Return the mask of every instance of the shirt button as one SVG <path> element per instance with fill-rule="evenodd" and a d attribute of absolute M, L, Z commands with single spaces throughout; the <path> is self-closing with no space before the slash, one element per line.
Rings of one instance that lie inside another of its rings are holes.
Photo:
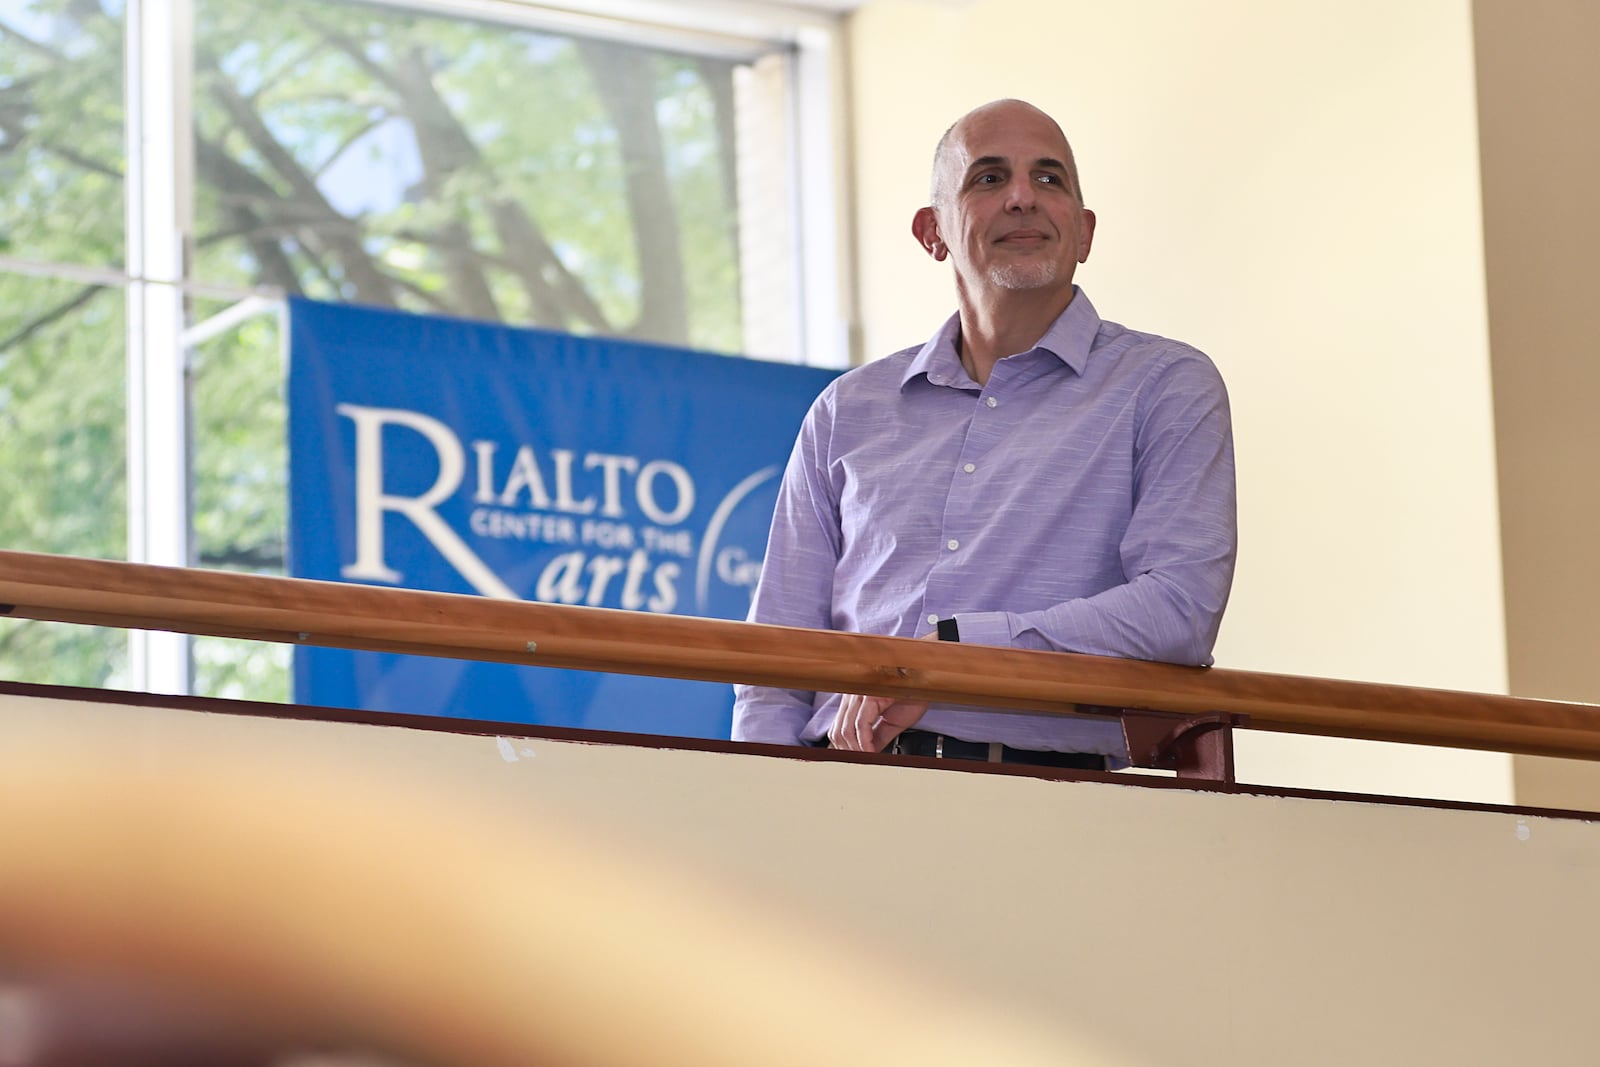
<path fill-rule="evenodd" d="M 973 473 L 975 470 L 975 464 L 971 463 L 966 463 L 963 468 L 964 472 L 969 473 Z"/>
<path fill-rule="evenodd" d="M 930 613 L 927 617 L 927 622 L 931 625 L 936 625 L 939 618 L 937 614 Z"/>
<path fill-rule="evenodd" d="M 992 396 L 985 398 L 986 405 L 991 408 L 995 408 L 998 402 L 996 398 Z"/>
<path fill-rule="evenodd" d="M 947 541 L 947 546 L 951 551 L 958 549 L 960 544 L 958 540 L 953 538 Z"/>

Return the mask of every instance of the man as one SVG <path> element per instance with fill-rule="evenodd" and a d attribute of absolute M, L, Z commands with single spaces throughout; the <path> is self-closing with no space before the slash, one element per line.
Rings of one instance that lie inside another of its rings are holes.
<path fill-rule="evenodd" d="M 930 206 L 916 211 L 911 230 L 930 257 L 953 265 L 959 311 L 925 344 L 859 367 L 835 380 L 816 401 L 802 426 L 779 493 L 762 577 L 748 618 L 757 622 L 1208 665 L 1231 584 L 1236 544 L 1233 453 L 1227 393 L 1211 361 L 1189 346 L 1104 321 L 1072 278 L 1091 251 L 1096 216 L 1084 206 L 1071 148 L 1057 123 L 1021 100 L 1001 100 L 979 107 L 952 125 L 935 152 Z M 976 758 L 1091 768 L 1127 765 L 1117 720 L 981 711 L 876 697 L 737 687 L 734 739 Z"/>

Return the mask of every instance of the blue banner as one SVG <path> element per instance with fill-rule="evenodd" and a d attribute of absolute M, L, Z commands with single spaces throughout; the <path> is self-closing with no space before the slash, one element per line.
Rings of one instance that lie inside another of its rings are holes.
<path fill-rule="evenodd" d="M 294 576 L 570 604 L 735 619 L 744 618 L 760 568 L 778 481 L 808 404 L 837 372 L 710 355 L 659 346 L 294 299 L 290 304 L 290 570 Z M 296 702 L 499 721 L 700 737 L 727 737 L 733 697 L 729 685 L 319 648 L 297 648 L 294 669 Z"/>

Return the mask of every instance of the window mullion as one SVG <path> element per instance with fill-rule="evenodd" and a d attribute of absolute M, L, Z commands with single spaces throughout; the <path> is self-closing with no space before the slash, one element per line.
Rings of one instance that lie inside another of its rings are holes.
<path fill-rule="evenodd" d="M 844 251 L 848 244 L 847 221 L 852 214 L 848 197 L 841 132 L 846 126 L 840 39 L 836 28 L 810 28 L 800 34 L 795 67 L 796 136 L 798 173 L 796 214 L 800 225 L 801 341 L 802 363 L 843 368 L 850 363 L 855 325 L 852 266 Z"/>
<path fill-rule="evenodd" d="M 129 273 L 136 279 L 128 288 L 128 379 L 129 559 L 139 562 L 187 567 L 192 561 L 190 546 L 188 415 L 184 350 L 185 298 L 182 287 L 192 214 L 192 0 L 130 0 L 127 10 L 128 177 L 127 182 Z M 154 632 L 134 634 L 130 646 L 130 682 L 136 689 L 183 694 L 191 688 L 190 638 L 182 635 Z"/>

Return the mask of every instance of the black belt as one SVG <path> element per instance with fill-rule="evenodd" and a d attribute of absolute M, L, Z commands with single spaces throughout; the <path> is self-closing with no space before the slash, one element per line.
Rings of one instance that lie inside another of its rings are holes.
<path fill-rule="evenodd" d="M 936 758 L 948 758 L 1093 770 L 1106 770 L 1106 758 L 1100 754 L 1059 752 L 1021 749 L 995 743 L 973 742 L 921 730 L 907 730 L 900 734 L 887 750 L 893 753 Z"/>

